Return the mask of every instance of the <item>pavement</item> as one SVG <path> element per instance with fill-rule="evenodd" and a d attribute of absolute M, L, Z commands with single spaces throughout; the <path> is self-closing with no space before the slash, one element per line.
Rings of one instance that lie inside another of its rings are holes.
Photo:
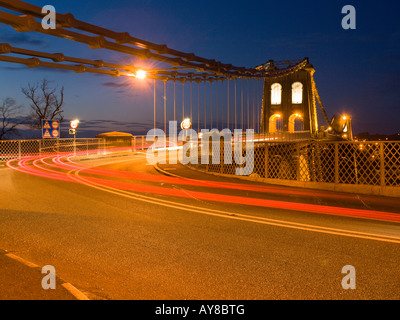
<path fill-rule="evenodd" d="M 72 285 L 64 281 L 56 276 L 56 285 L 55 289 L 44 289 L 42 285 L 43 278 L 46 277 L 47 273 L 42 273 L 42 267 L 24 259 L 13 253 L 0 249 L 0 282 L 1 286 L 0 295 L 0 300 L 90 300 L 87 296 Z M 100 157 L 99 156 L 83 157 L 79 157 L 81 161 L 126 156 L 125 154 L 117 154 Z M 5 162 L 0 162 L 0 167 L 5 167 Z"/>

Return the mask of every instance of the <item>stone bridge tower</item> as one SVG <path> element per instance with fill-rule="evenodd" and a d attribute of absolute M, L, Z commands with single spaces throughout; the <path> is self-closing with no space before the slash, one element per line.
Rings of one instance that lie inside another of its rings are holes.
<path fill-rule="evenodd" d="M 295 72 L 278 77 L 265 78 L 264 83 L 260 133 L 266 133 L 280 131 L 310 131 L 312 135 L 318 132 L 318 124 L 312 77 L 315 71 L 313 67 L 307 60 L 306 65 Z M 291 61 L 285 62 L 275 62 L 271 60 L 261 67 L 268 71 L 277 71 L 281 65 L 289 66 Z"/>

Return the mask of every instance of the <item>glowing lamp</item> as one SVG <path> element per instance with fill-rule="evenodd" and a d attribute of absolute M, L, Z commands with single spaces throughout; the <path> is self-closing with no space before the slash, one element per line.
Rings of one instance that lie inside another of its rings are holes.
<path fill-rule="evenodd" d="M 146 78 L 146 72 L 143 70 L 137 70 L 136 73 L 136 78 L 142 80 Z"/>
<path fill-rule="evenodd" d="M 184 119 L 181 123 L 181 129 L 183 130 L 190 129 L 192 125 L 191 120 L 188 118 Z"/>

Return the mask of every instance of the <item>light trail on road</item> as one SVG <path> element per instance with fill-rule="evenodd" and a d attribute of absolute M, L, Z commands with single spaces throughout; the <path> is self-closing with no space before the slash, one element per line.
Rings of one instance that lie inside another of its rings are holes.
<path fill-rule="evenodd" d="M 400 237 L 384 236 L 376 234 L 333 228 L 324 227 L 301 223 L 296 223 L 282 220 L 272 219 L 261 217 L 228 212 L 229 211 L 216 210 L 183 204 L 171 201 L 161 200 L 157 198 L 145 196 L 110 187 L 92 183 L 88 180 L 79 176 L 79 170 L 74 172 L 77 181 L 91 187 L 107 192 L 115 194 L 133 199 L 167 207 L 177 210 L 181 210 L 188 211 L 219 217 L 242 221 L 257 223 L 300 230 L 350 237 L 388 242 L 400 244 Z"/>
<path fill-rule="evenodd" d="M 174 189 L 167 186 L 148 185 L 134 182 L 132 181 L 150 182 L 195 186 L 205 188 L 245 190 L 266 193 L 282 193 L 289 194 L 293 190 L 282 190 L 278 188 L 265 187 L 239 183 L 228 183 L 193 180 L 140 173 L 136 173 L 99 168 L 79 164 L 71 160 L 71 155 L 50 155 L 38 157 L 31 157 L 20 160 L 11 160 L 7 162 L 7 166 L 12 169 L 21 172 L 41 177 L 69 182 L 80 183 L 75 179 L 70 177 L 69 172 L 78 171 L 85 176 L 86 182 L 96 185 L 134 192 L 146 193 L 164 196 L 183 198 L 194 198 L 206 201 L 279 209 L 294 211 L 360 218 L 396 222 L 400 222 L 400 215 L 396 213 L 320 205 L 295 202 L 282 201 L 240 196 L 228 195 L 212 192 L 208 192 L 188 190 L 184 193 L 180 190 Z M 119 181 L 115 179 L 130 179 L 130 181 Z M 294 194 L 306 194 L 299 190 Z"/>

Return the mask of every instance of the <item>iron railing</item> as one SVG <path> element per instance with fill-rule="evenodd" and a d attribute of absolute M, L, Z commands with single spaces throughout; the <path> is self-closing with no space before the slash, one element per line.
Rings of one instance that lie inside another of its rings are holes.
<path fill-rule="evenodd" d="M 60 154 L 84 155 L 95 154 L 105 154 L 125 152 L 133 152 L 146 150 L 153 142 L 146 141 L 147 136 L 133 136 L 132 139 L 119 140 L 117 139 L 112 140 L 92 138 L 78 138 L 74 140 L 73 138 L 65 139 L 42 139 L 20 140 L 4 140 L 0 141 L 0 161 L 7 161 L 13 159 L 20 159 L 26 157 L 45 155 Z"/>
<path fill-rule="evenodd" d="M 304 182 L 333 183 L 335 184 L 400 187 L 400 141 L 373 141 L 363 142 L 341 141 L 327 141 L 309 140 L 286 142 L 267 142 L 255 140 L 253 148 L 249 151 L 254 152 L 254 157 L 249 157 L 248 161 L 252 161 L 253 165 L 248 166 L 248 171 L 243 175 L 269 179 Z M 190 164 L 193 166 L 208 172 L 232 175 L 236 175 L 236 169 L 240 167 L 246 168 L 245 164 L 239 165 L 234 162 L 234 144 L 228 152 L 229 161 L 224 161 L 227 154 L 224 149 L 227 145 L 222 142 L 210 143 L 208 163 L 201 163 L 200 158 L 205 151 L 204 149 L 200 153 L 198 164 Z M 245 157 L 245 143 L 242 147 L 242 156 Z"/>

